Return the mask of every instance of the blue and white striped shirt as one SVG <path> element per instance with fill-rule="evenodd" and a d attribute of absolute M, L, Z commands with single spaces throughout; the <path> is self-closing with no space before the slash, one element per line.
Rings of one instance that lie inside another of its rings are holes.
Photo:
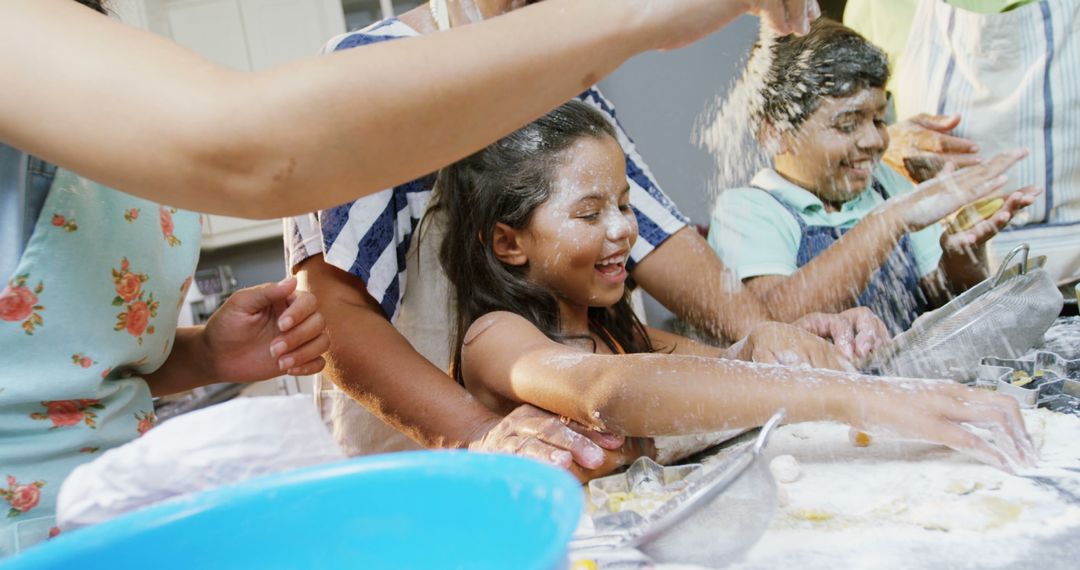
<path fill-rule="evenodd" d="M 436 176 L 432 174 L 408 183 L 369 195 L 347 204 L 285 220 L 285 246 L 289 266 L 294 267 L 307 258 L 321 253 L 326 263 L 353 274 L 364 281 L 368 292 L 381 306 L 386 315 L 393 320 L 397 317 L 406 283 L 406 257 L 412 236 L 427 207 Z M 626 154 L 627 175 L 631 190 L 631 203 L 639 226 L 639 238 L 631 252 L 629 266 L 640 261 L 670 236 L 690 223 L 660 188 L 616 118 L 614 108 L 594 86 L 578 97 L 602 112 L 616 128 L 618 139 Z M 327 44 L 323 52 L 337 51 L 405 37 L 418 36 L 418 32 L 396 19 L 388 19 L 361 30 L 336 37 Z"/>

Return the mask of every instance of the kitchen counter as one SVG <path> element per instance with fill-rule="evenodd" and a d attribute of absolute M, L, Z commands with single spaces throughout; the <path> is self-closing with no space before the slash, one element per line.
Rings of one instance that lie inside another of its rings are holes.
<path fill-rule="evenodd" d="M 1048 477 L 1043 482 L 1012 476 L 943 447 L 879 438 L 863 449 L 849 444 L 847 427 L 826 422 L 783 426 L 774 436 L 766 452 L 771 457 L 789 453 L 799 460 L 803 475 L 791 484 L 779 486 L 786 499 L 765 535 L 735 569 L 786 568 L 816 569 L 855 568 L 1036 568 L 1044 570 L 1077 568 L 1080 557 L 1080 471 L 1069 471 L 1063 468 L 1080 469 L 1080 418 L 1041 410 L 1026 410 L 1025 420 L 1043 461 L 1028 474 Z M 1046 349 L 1069 359 L 1080 358 L 1080 317 L 1059 318 L 1045 336 L 1042 344 L 1027 354 Z"/>

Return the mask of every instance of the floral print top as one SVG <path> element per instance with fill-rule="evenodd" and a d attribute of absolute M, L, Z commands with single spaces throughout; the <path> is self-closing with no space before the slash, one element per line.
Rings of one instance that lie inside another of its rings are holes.
<path fill-rule="evenodd" d="M 158 368 L 168 357 L 181 304 L 196 266 L 201 229 L 198 215 L 126 195 L 58 168 L 30 239 L 15 270 L 0 291 L 0 556 L 9 555 L 56 534 L 54 516 L 56 496 L 63 480 L 77 465 L 92 460 L 103 451 L 136 438 L 154 425 L 153 407 L 148 386 L 140 377 Z"/>

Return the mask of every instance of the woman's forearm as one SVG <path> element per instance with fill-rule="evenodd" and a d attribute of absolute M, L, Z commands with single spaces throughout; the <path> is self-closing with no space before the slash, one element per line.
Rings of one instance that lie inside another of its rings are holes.
<path fill-rule="evenodd" d="M 820 312 L 832 313 L 842 311 L 853 306 L 860 292 L 865 289 L 873 275 L 888 258 L 905 232 L 904 224 L 886 208 L 876 211 L 863 219 L 829 248 L 791 275 L 783 278 L 762 278 L 748 281 L 748 287 L 760 297 L 778 320 L 790 322 L 809 313 Z"/>
<path fill-rule="evenodd" d="M 215 213 L 263 218 L 290 215 L 336 205 L 433 171 L 483 147 L 579 93 L 639 51 L 678 44 L 675 32 L 681 29 L 689 42 L 729 22 L 747 9 L 748 2 L 709 0 L 654 2 L 623 0 L 550 0 L 477 25 L 304 60 L 260 73 L 233 72 L 220 67 L 167 40 L 112 21 L 67 0 L 12 0 L 0 4 L 0 51 L 24 56 L 0 58 L 5 93 L 0 105 L 0 140 L 120 190 L 179 207 Z"/>
<path fill-rule="evenodd" d="M 156 397 L 185 391 L 217 382 L 210 364 L 211 360 L 207 346 L 204 340 L 203 326 L 177 328 L 170 355 L 160 368 L 143 377 L 150 387 L 152 395 Z"/>

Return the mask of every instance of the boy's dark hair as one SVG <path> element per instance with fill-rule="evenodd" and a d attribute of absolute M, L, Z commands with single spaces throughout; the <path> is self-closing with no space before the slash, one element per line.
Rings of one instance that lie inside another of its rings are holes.
<path fill-rule="evenodd" d="M 86 6 L 102 14 L 108 15 L 107 0 L 76 0 L 77 2 Z"/>
<path fill-rule="evenodd" d="M 566 159 L 565 151 L 583 137 L 616 139 L 616 131 L 605 117 L 585 103 L 572 101 L 482 150 L 440 171 L 430 212 L 441 211 L 446 213 L 445 237 L 440 250 L 440 260 L 450 282 L 454 286 L 457 309 L 451 365 L 455 379 L 461 384 L 461 353 L 465 333 L 477 318 L 494 311 L 508 311 L 526 318 L 551 339 L 561 342 L 570 338 L 560 333 L 560 310 L 553 291 L 526 279 L 527 268 L 503 264 L 491 249 L 496 224 L 500 222 L 516 229 L 526 228 L 535 210 L 551 196 L 556 168 Z M 628 286 L 625 296 L 613 307 L 594 307 L 589 309 L 590 328 L 616 353 L 615 341 L 627 352 L 651 352 L 652 348 L 644 329 L 631 309 Z"/>
<path fill-rule="evenodd" d="M 810 33 L 800 37 L 792 35 L 776 39 L 772 47 L 773 58 L 763 91 L 763 119 L 782 130 L 798 128 L 818 107 L 822 97 L 848 97 L 863 88 L 885 88 L 890 72 L 886 54 L 855 31 L 827 18 L 820 18 L 812 23 Z"/>

